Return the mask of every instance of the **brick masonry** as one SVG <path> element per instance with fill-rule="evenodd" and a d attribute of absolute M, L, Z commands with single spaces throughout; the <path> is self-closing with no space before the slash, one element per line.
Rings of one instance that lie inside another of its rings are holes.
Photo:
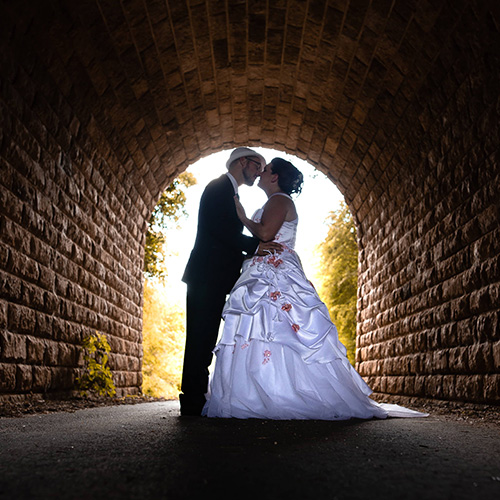
<path fill-rule="evenodd" d="M 357 368 L 376 392 L 421 397 L 500 403 L 500 205 L 499 126 L 500 12 L 494 0 L 373 1 L 363 0 L 301 1 L 131 0 L 124 2 L 88 0 L 21 0 L 0 3 L 0 397 L 70 391 L 83 363 L 78 348 L 83 337 L 95 329 L 106 334 L 112 347 L 111 364 L 120 395 L 141 391 L 142 267 L 146 222 L 161 191 L 194 161 L 213 152 L 241 145 L 270 146 L 297 155 L 323 171 L 342 191 L 357 222 L 360 247 Z"/>

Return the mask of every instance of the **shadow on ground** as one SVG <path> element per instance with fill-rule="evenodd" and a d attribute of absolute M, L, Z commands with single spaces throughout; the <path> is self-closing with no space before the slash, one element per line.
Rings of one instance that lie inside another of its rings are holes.
<path fill-rule="evenodd" d="M 166 401 L 140 404 L 98 407 L 71 412 L 61 412 L 0 419 L 0 499 L 57 498 L 63 499 L 202 498 L 215 494 L 218 498 L 327 499 L 464 499 L 479 498 L 486 500 L 500 498 L 500 435 L 498 426 L 493 424 L 452 420 L 432 415 L 428 418 L 335 422 L 313 421 L 271 421 L 179 417 L 178 402 Z"/>

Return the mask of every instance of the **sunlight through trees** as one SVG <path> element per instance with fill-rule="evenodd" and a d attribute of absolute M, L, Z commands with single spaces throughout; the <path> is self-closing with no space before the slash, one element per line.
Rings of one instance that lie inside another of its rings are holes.
<path fill-rule="evenodd" d="M 342 202 L 339 209 L 331 213 L 329 229 L 327 237 L 318 247 L 321 254 L 321 269 L 322 267 L 320 293 L 330 312 L 331 318 L 337 328 L 341 342 L 346 346 L 349 360 L 354 366 L 355 360 L 356 326 L 357 296 L 357 281 L 358 251 L 356 237 L 356 230 L 353 218 L 346 204 Z"/>
<path fill-rule="evenodd" d="M 163 397 L 170 399 L 177 399 L 180 390 L 183 356 L 185 341 L 185 314 L 183 310 L 174 305 L 169 304 L 169 300 L 165 295 L 161 284 L 146 280 L 144 290 L 143 327 L 143 393 L 150 396 Z"/>

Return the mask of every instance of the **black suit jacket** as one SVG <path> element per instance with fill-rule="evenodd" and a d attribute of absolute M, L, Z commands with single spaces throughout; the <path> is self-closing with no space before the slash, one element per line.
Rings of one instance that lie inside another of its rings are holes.
<path fill-rule="evenodd" d="M 238 278 L 245 255 L 253 255 L 259 243 L 258 239 L 242 234 L 243 226 L 237 215 L 234 203 L 234 188 L 229 178 L 224 174 L 220 177 L 210 182 L 205 189 L 200 201 L 197 234 L 194 246 L 187 264 L 182 280 L 189 285 L 208 283 L 212 285 L 214 289 L 222 289 L 225 294 L 229 292 Z"/>

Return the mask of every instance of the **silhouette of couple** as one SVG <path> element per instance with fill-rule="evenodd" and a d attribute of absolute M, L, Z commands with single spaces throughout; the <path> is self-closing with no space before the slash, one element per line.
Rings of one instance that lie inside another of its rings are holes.
<path fill-rule="evenodd" d="M 371 390 L 351 365 L 326 307 L 305 275 L 299 258 L 294 250 L 298 221 L 298 215 L 291 195 L 300 193 L 304 181 L 301 172 L 288 161 L 276 157 L 268 165 L 262 155 L 248 148 L 242 147 L 233 150 L 226 164 L 227 172 L 207 185 L 200 200 L 197 235 L 183 278 L 187 286 L 186 342 L 180 399 L 182 416 L 196 416 L 277 419 L 314 419 L 337 420 L 394 416 L 426 416 L 396 405 L 378 404 L 370 399 Z M 249 220 L 238 198 L 238 187 L 244 184 L 251 187 L 259 177 L 258 185 L 267 195 L 268 201 Z M 216 361 L 213 374 L 209 377 L 209 366 L 215 351 Z M 217 343 L 221 317 L 225 320 L 222 335 Z M 254 236 L 243 235 L 244 225 Z"/>

